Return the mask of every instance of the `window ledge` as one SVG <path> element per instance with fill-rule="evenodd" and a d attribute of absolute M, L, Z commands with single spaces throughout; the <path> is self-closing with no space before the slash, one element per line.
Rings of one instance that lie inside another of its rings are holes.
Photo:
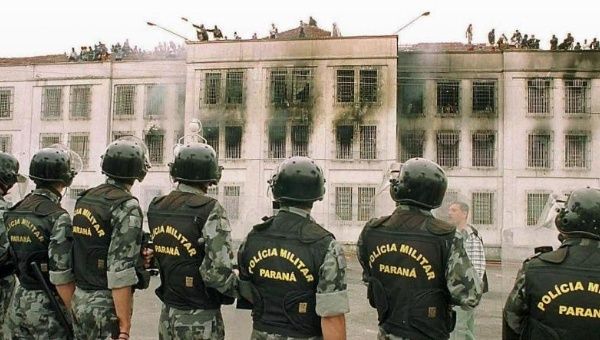
<path fill-rule="evenodd" d="M 135 115 L 113 115 L 113 120 L 135 120 Z"/>

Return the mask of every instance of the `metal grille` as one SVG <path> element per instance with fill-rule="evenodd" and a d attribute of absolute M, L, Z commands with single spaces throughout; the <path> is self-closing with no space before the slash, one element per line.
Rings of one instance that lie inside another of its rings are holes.
<path fill-rule="evenodd" d="M 408 116 L 416 116 L 424 114 L 424 82 L 401 82 L 399 88 L 398 104 L 400 109 L 400 114 Z"/>
<path fill-rule="evenodd" d="M 43 87 L 42 104 L 42 118 L 51 119 L 60 118 L 62 111 L 62 88 L 58 87 Z"/>
<path fill-rule="evenodd" d="M 490 225 L 494 224 L 494 192 L 474 192 L 472 195 L 472 223 L 478 225 Z"/>
<path fill-rule="evenodd" d="M 301 156 L 308 157 L 309 132 L 309 125 L 291 125 L 291 136 L 292 152 L 292 156 Z"/>
<path fill-rule="evenodd" d="M 205 76 L 206 81 L 205 82 L 205 98 L 204 103 L 211 105 L 219 103 L 220 96 L 221 82 L 221 73 L 206 73 Z"/>
<path fill-rule="evenodd" d="M 528 167 L 533 168 L 550 168 L 551 136 L 550 134 L 541 132 L 543 133 L 533 133 L 529 134 L 528 139 Z"/>
<path fill-rule="evenodd" d="M 232 159 L 237 159 L 241 158 L 242 142 L 242 126 L 225 126 L 225 157 Z"/>
<path fill-rule="evenodd" d="M 271 103 L 277 106 L 282 106 L 286 105 L 287 101 L 287 80 L 286 82 L 287 74 L 287 70 L 271 70 Z"/>
<path fill-rule="evenodd" d="M 358 187 L 358 221 L 367 221 L 372 218 L 374 214 L 375 202 L 374 198 L 375 198 L 375 187 Z"/>
<path fill-rule="evenodd" d="M 203 126 L 203 130 L 202 134 L 203 136 L 206 140 L 207 144 L 211 146 L 215 151 L 218 159 L 219 155 L 219 127 L 217 126 Z"/>
<path fill-rule="evenodd" d="M 354 126 L 350 125 L 341 125 L 336 127 L 336 159 L 352 159 L 353 149 L 354 130 Z"/>
<path fill-rule="evenodd" d="M 91 86 L 70 86 L 70 116 L 73 118 L 88 118 L 91 110 Z"/>
<path fill-rule="evenodd" d="M 565 80 L 565 112 L 571 114 L 575 114 L 588 113 L 589 111 L 589 81 L 582 79 L 573 79 L 571 80 Z"/>
<path fill-rule="evenodd" d="M 72 200 L 77 200 L 80 194 L 88 188 L 84 187 L 69 187 L 68 192 L 68 198 Z"/>
<path fill-rule="evenodd" d="M 163 164 L 164 150 L 164 135 L 159 133 L 150 133 L 145 135 L 145 142 L 148 148 L 149 152 L 149 159 L 152 164 L 156 164 L 158 165 Z"/>
<path fill-rule="evenodd" d="M 440 166 L 445 167 L 457 167 L 459 163 L 459 131 L 443 131 L 437 133 L 437 161 Z"/>
<path fill-rule="evenodd" d="M 127 136 L 134 136 L 134 132 L 132 131 L 114 131 L 112 134 L 112 140 L 114 141 L 120 138 Z"/>
<path fill-rule="evenodd" d="M 167 89 L 165 85 L 146 85 L 146 116 L 152 117 L 153 116 L 160 116 L 164 115 L 165 105 L 166 91 Z"/>
<path fill-rule="evenodd" d="M 13 89 L 11 88 L 0 88 L 0 119 L 3 118 L 11 118 L 12 114 L 13 106 Z"/>
<path fill-rule="evenodd" d="M 439 81 L 437 84 L 437 110 L 438 114 L 448 116 L 453 116 L 458 115 L 459 111 L 459 96 L 460 88 L 459 81 Z"/>
<path fill-rule="evenodd" d="M 494 131 L 475 131 L 472 136 L 472 167 L 495 167 L 495 143 L 496 135 Z"/>
<path fill-rule="evenodd" d="M 240 213 L 240 186 L 224 186 L 224 207 L 228 217 L 231 220 L 235 220 L 239 219 Z"/>
<path fill-rule="evenodd" d="M 565 137 L 565 168 L 588 168 L 590 164 L 589 165 L 588 148 L 588 134 L 566 134 Z"/>
<path fill-rule="evenodd" d="M 295 104 L 307 104 L 310 100 L 311 91 L 310 87 L 312 78 L 312 74 L 310 69 L 293 69 L 292 74 L 292 91 L 293 95 L 292 102 Z"/>
<path fill-rule="evenodd" d="M 269 158 L 273 159 L 286 158 L 286 140 L 287 130 L 284 122 L 275 122 L 270 124 L 269 129 Z"/>
<path fill-rule="evenodd" d="M 183 117 L 185 114 L 185 108 L 186 90 L 185 85 L 177 85 L 177 115 Z"/>
<path fill-rule="evenodd" d="M 89 159 L 89 134 L 69 134 L 69 148 L 78 154 L 82 160 L 83 166 L 85 168 L 87 168 Z"/>
<path fill-rule="evenodd" d="M 207 196 L 208 196 L 214 199 L 219 199 L 218 194 L 219 193 L 218 186 L 213 185 L 209 187 L 207 191 Z"/>
<path fill-rule="evenodd" d="M 528 87 L 528 113 L 537 114 L 546 114 L 550 113 L 551 80 L 547 79 L 531 79 L 527 81 Z"/>
<path fill-rule="evenodd" d="M 372 103 L 377 102 L 378 98 L 378 70 L 360 70 L 359 74 L 360 76 L 360 103 Z"/>
<path fill-rule="evenodd" d="M 352 187 L 335 187 L 335 211 L 337 220 L 348 221 L 352 221 Z"/>
<path fill-rule="evenodd" d="M 117 85 L 115 88 L 114 107 L 116 116 L 133 116 L 135 112 L 135 85 Z"/>
<path fill-rule="evenodd" d="M 491 114 L 495 113 L 496 101 L 496 82 L 492 81 L 473 81 L 473 99 L 472 106 L 473 113 L 478 114 Z"/>
<path fill-rule="evenodd" d="M 12 136 L 8 135 L 3 135 L 1 136 L 0 137 L 0 151 L 7 153 L 12 153 Z"/>
<path fill-rule="evenodd" d="M 61 135 L 59 134 L 41 134 L 40 137 L 40 148 L 46 148 L 51 146 L 52 145 L 61 143 Z"/>
<path fill-rule="evenodd" d="M 242 104 L 243 100 L 243 79 L 244 73 L 241 71 L 228 71 L 226 75 L 226 104 Z"/>
<path fill-rule="evenodd" d="M 344 70 L 337 70 L 336 91 L 336 101 L 339 103 L 354 103 L 354 70 Z"/>
<path fill-rule="evenodd" d="M 541 214 L 549 198 L 550 194 L 548 193 L 527 193 L 527 226 L 533 226 L 537 224 Z"/>
<path fill-rule="evenodd" d="M 409 159 L 417 157 L 423 157 L 424 152 L 425 130 L 406 130 L 401 132 L 400 141 L 401 142 L 400 157 L 401 162 L 405 162 Z"/>
<path fill-rule="evenodd" d="M 360 126 L 360 159 L 376 159 L 377 151 L 377 126 Z"/>

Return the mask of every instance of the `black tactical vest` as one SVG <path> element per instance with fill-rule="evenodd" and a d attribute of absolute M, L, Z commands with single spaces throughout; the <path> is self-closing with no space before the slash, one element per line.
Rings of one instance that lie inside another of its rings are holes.
<path fill-rule="evenodd" d="M 594 246 L 565 245 L 555 251 L 542 254 L 528 263 L 525 275 L 526 289 L 530 312 L 525 329 L 522 335 L 521 339 L 542 339 L 547 340 L 570 339 L 600 339 L 600 249 Z"/>
<path fill-rule="evenodd" d="M 202 237 L 202 232 L 209 215 L 216 203 L 213 198 L 179 191 L 173 191 L 165 196 L 155 198 L 149 206 L 148 215 L 148 222 L 154 245 L 154 256 L 158 262 L 161 280 L 161 285 L 156 291 L 157 296 L 168 306 L 183 310 L 200 309 L 218 309 L 220 305 L 220 293 L 214 289 L 205 286 L 199 270 L 205 255 L 204 245 L 199 244 L 198 240 Z"/>
<path fill-rule="evenodd" d="M 39 290 L 43 289 L 42 283 L 37 280 L 30 266 L 31 262 L 38 262 L 46 280 L 51 285 L 49 279 L 49 265 L 48 249 L 52 227 L 51 220 L 66 212 L 59 204 L 55 203 L 45 196 L 33 193 L 28 195 L 21 201 L 5 212 L 4 219 L 8 237 L 10 244 L 16 258 L 17 266 L 17 273 L 21 286 L 28 290 Z"/>
<path fill-rule="evenodd" d="M 253 287 L 253 328 L 261 331 L 291 337 L 309 337 L 322 335 L 320 319 L 315 310 L 316 300 L 316 291 L 319 279 L 319 269 L 323 262 L 329 245 L 333 239 L 333 235 L 309 219 L 286 211 L 280 211 L 276 216 L 254 227 L 248 235 L 244 250 L 240 257 L 240 265 L 247 269 Z"/>
<path fill-rule="evenodd" d="M 454 324 L 450 303 L 450 297 L 447 287 L 445 272 L 455 229 L 449 225 L 417 210 L 406 210 L 399 208 L 392 215 L 369 222 L 363 235 L 365 263 L 369 264 L 370 272 L 368 295 L 370 304 L 378 311 L 379 325 L 389 334 L 414 340 L 427 339 L 447 339 Z"/>
<path fill-rule="evenodd" d="M 77 287 L 84 290 L 108 290 L 107 275 L 107 255 L 111 240 L 113 229 L 111 222 L 112 212 L 122 203 L 134 197 L 129 192 L 117 186 L 110 184 L 103 184 L 94 188 L 84 191 L 78 199 L 74 209 L 73 222 L 73 269 Z"/>

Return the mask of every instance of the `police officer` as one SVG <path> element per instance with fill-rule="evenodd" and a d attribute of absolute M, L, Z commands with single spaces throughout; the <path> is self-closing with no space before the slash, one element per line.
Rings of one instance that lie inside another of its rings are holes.
<path fill-rule="evenodd" d="M 440 206 L 445 195 L 447 180 L 444 171 L 434 162 L 420 158 L 413 158 L 403 164 L 398 177 L 390 180 L 390 193 L 397 206 L 392 215 L 369 221 L 361 233 L 357 244 L 359 261 L 363 269 L 363 279 L 368 285 L 368 296 L 371 306 L 377 309 L 379 324 L 379 339 L 447 339 L 454 325 L 454 320 L 451 305 L 458 305 L 468 308 L 476 307 L 481 297 L 481 283 L 466 253 L 459 234 L 455 232 L 455 227 L 433 217 L 430 211 Z"/>
<path fill-rule="evenodd" d="M 525 261 L 517 276 L 514 288 L 508 296 L 503 313 L 503 339 L 600 339 L 600 189 L 585 188 L 576 190 L 570 195 L 564 208 L 560 210 L 555 222 L 563 240 L 561 245 L 557 250 L 538 254 Z"/>
<path fill-rule="evenodd" d="M 224 326 L 220 308 L 222 303 L 232 303 L 236 292 L 237 277 L 233 271 L 234 254 L 232 250 L 231 229 L 224 209 L 218 201 L 206 195 L 209 186 L 217 184 L 221 176 L 216 154 L 212 147 L 203 143 L 192 142 L 177 146 L 174 162 L 170 164 L 170 174 L 173 180 L 178 183 L 177 188 L 167 195 L 155 198 L 151 203 L 148 210 L 148 220 L 161 277 L 161 285 L 155 292 L 163 303 L 160 319 L 159 339 L 224 339 Z"/>
<path fill-rule="evenodd" d="M 4 339 L 3 332 L 3 327 L 6 315 L 15 285 L 14 267 L 14 263 L 9 253 L 9 243 L 3 219 L 3 212 L 9 208 L 9 204 L 4 199 L 4 197 L 16 182 L 25 182 L 25 178 L 19 174 L 19 164 L 16 158 L 8 153 L 0 152 L 0 339 Z"/>
<path fill-rule="evenodd" d="M 314 202 L 322 199 L 325 192 L 323 171 L 308 157 L 293 157 L 282 162 L 270 182 L 273 198 L 281 205 L 277 215 L 254 227 L 240 247 L 238 257 L 240 276 L 240 295 L 253 305 L 253 331 L 250 339 L 346 339 L 345 315 L 349 310 L 345 276 L 346 264 L 343 250 L 331 234 L 313 220 L 310 214 Z M 238 307 L 245 307 L 242 302 Z"/>
<path fill-rule="evenodd" d="M 83 192 L 76 202 L 73 219 L 73 270 L 77 287 L 73 297 L 74 331 L 76 339 L 105 339 L 112 336 L 121 339 L 128 339 L 130 334 L 133 297 L 133 287 L 146 288 L 148 283 L 144 279 L 141 253 L 142 237 L 142 214 L 138 201 L 130 192 L 135 180 L 143 181 L 149 167 L 147 146 L 134 136 L 127 136 L 110 143 L 102 158 L 102 173 L 107 176 L 105 183 Z"/>
<path fill-rule="evenodd" d="M 12 339 L 65 339 L 70 331 L 61 322 L 48 297 L 43 289 L 43 285 L 34 274 L 31 263 L 35 261 L 41 270 L 44 280 L 56 289 L 64 304 L 59 306 L 63 315 L 69 306 L 74 287 L 71 266 L 71 220 L 69 215 L 60 205 L 63 190 L 71 184 L 76 174 L 81 168 L 81 161 L 76 154 L 60 146 L 56 145 L 49 148 L 42 149 L 35 154 L 30 163 L 29 176 L 37 186 L 34 190 L 4 214 L 4 220 L 17 269 L 17 274 L 20 284 L 16 289 L 9 309 L 5 337 Z"/>

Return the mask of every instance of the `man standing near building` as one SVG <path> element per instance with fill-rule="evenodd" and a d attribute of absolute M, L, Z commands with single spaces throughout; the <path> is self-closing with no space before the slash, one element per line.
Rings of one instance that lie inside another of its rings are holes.
<path fill-rule="evenodd" d="M 73 269 L 77 288 L 73 297 L 74 330 L 76 339 L 105 339 L 112 336 L 119 339 L 128 339 L 130 331 L 134 288 L 146 288 L 148 283 L 143 273 L 141 252 L 142 238 L 142 213 L 137 199 L 131 195 L 130 191 L 136 179 L 141 182 L 144 178 L 149 167 L 147 146 L 136 137 L 128 136 L 118 139 L 110 144 L 102 157 L 102 173 L 107 176 L 105 183 L 83 192 L 76 202 L 73 219 Z"/>
<path fill-rule="evenodd" d="M 467 204 L 463 202 L 454 202 L 449 206 L 448 211 L 449 222 L 453 225 L 457 227 L 457 234 L 460 234 L 465 250 L 479 277 L 483 284 L 483 293 L 486 293 L 487 279 L 485 278 L 486 264 L 483 242 L 479 235 L 477 230 L 467 222 L 469 214 L 469 208 Z M 451 339 L 456 340 L 475 340 L 475 334 L 474 309 L 470 308 L 464 309 L 458 305 L 453 308 L 456 313 L 456 323 L 455 328 L 451 335 Z"/>
<path fill-rule="evenodd" d="M 67 324 L 61 323 L 59 313 L 65 315 L 69 309 L 74 288 L 71 266 L 71 220 L 69 215 L 60 205 L 63 190 L 70 186 L 75 176 L 81 168 L 81 159 L 73 152 L 57 145 L 37 151 L 30 162 L 29 175 L 36 185 L 36 189 L 15 205 L 4 213 L 4 221 L 17 270 L 17 275 L 20 284 L 16 289 L 9 309 L 5 327 L 5 339 L 67 339 L 71 330 Z M 39 267 L 44 282 L 59 294 L 44 291 L 44 285 L 34 273 L 32 262 Z M 55 299 L 63 302 L 53 306 L 48 294 L 53 294 Z M 53 309 L 57 306 L 60 310 Z"/>
<path fill-rule="evenodd" d="M 454 326 L 454 320 L 451 304 L 473 309 L 478 304 L 481 297 L 481 283 L 466 253 L 461 239 L 453 226 L 433 217 L 431 210 L 440 206 L 446 192 L 447 180 L 444 171 L 434 162 L 420 158 L 412 158 L 403 164 L 398 177 L 391 178 L 390 193 L 397 206 L 392 215 L 369 221 L 364 228 L 357 243 L 358 258 L 363 270 L 363 279 L 368 285 L 368 298 L 372 307 L 376 308 L 379 316 L 379 339 L 447 339 Z"/>
<path fill-rule="evenodd" d="M 236 294 L 237 278 L 233 270 L 234 256 L 232 249 L 231 230 L 224 209 L 218 201 L 206 195 L 209 186 L 217 184 L 221 176 L 221 172 L 215 151 L 209 145 L 195 142 L 177 146 L 174 162 L 170 164 L 170 177 L 178 183 L 177 188 L 167 195 L 155 198 L 150 205 L 148 211 L 148 220 L 161 277 L 161 285 L 155 292 L 163 303 L 159 326 L 159 340 L 182 339 L 224 339 L 225 333 L 220 307 L 224 303 L 233 303 L 233 298 Z"/>
<path fill-rule="evenodd" d="M 467 29 L 465 33 L 465 37 L 466 35 L 468 45 L 470 45 L 472 44 L 473 34 L 473 28 L 472 24 L 469 24 Z"/>
<path fill-rule="evenodd" d="M 585 188 L 576 190 L 570 195 L 564 207 L 559 212 L 555 220 L 556 226 L 564 240 L 558 250 L 539 254 L 525 261 L 517 276 L 514 288 L 508 296 L 503 313 L 503 340 L 528 339 L 596 339 L 600 339 L 600 319 L 598 315 L 600 300 L 598 284 L 600 280 L 600 189 Z"/>
<path fill-rule="evenodd" d="M 310 215 L 314 202 L 322 199 L 325 192 L 323 171 L 308 157 L 292 157 L 282 162 L 269 182 L 274 199 L 281 205 L 277 215 L 254 227 L 240 247 L 238 254 L 240 277 L 240 294 L 253 308 L 253 331 L 250 339 L 261 340 L 323 339 L 330 340 L 346 339 L 345 316 L 349 309 L 345 276 L 346 264 L 343 250 L 331 234 L 315 222 Z M 244 305 L 244 300 L 237 307 Z"/>

